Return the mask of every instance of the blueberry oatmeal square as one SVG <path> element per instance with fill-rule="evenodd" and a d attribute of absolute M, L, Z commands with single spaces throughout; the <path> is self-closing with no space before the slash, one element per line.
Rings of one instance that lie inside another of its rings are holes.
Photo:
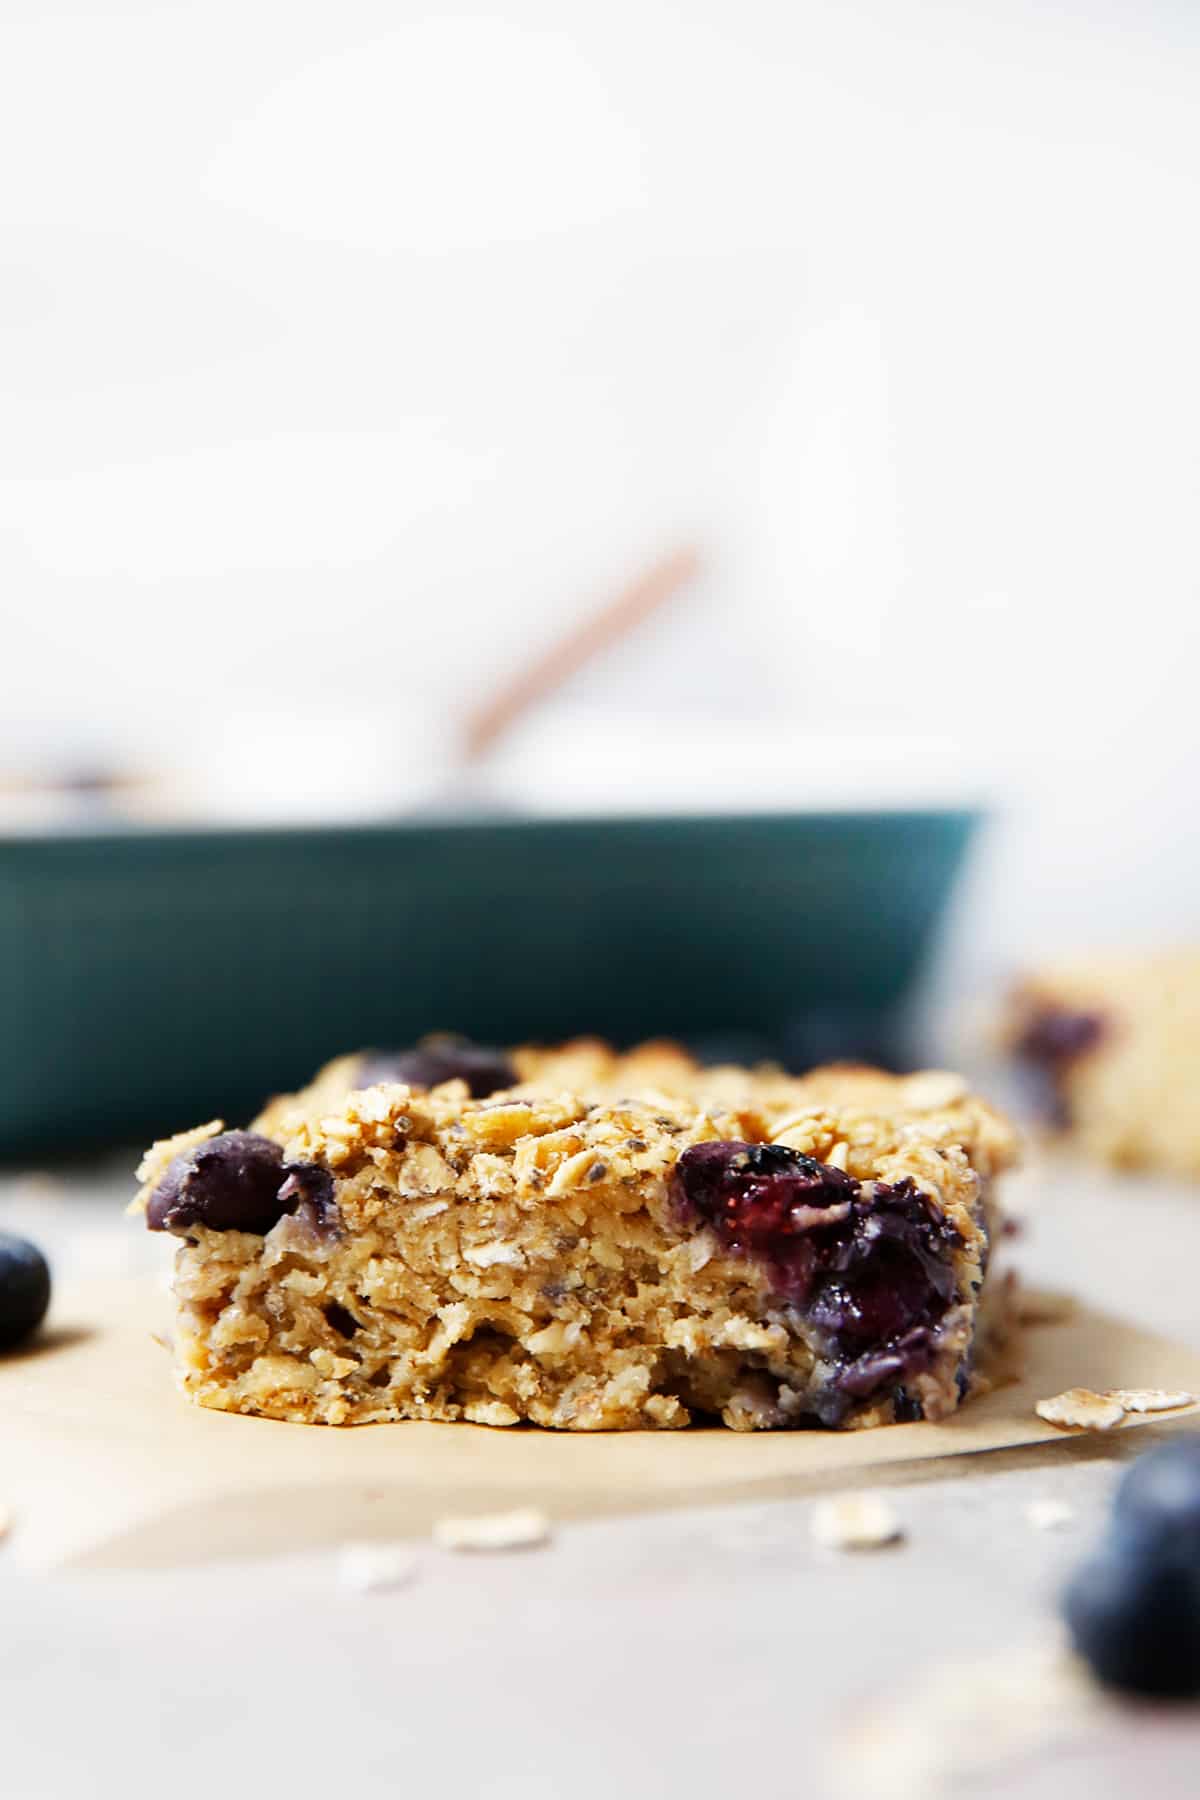
<path fill-rule="evenodd" d="M 364 1053 L 329 1064 L 303 1092 L 274 1100 L 248 1131 L 225 1131 L 219 1121 L 154 1146 L 142 1164 L 139 1200 L 150 1228 L 176 1234 L 176 1359 L 183 1391 L 207 1407 L 329 1425 L 415 1418 L 581 1430 L 676 1427 L 717 1420 L 736 1430 L 815 1425 L 852 1428 L 947 1416 L 980 1383 L 976 1358 L 996 1283 L 985 1279 L 997 1220 L 992 1183 L 1016 1150 L 1010 1126 L 954 1076 L 935 1071 L 906 1077 L 836 1066 L 797 1079 L 774 1069 L 701 1068 L 676 1045 L 655 1042 L 622 1055 L 593 1040 L 499 1053 L 445 1038 L 406 1053 Z"/>
<path fill-rule="evenodd" d="M 1005 1034 L 1013 1055 L 1036 1076 L 1042 1113 L 1066 1140 L 1088 1155 L 1113 1166 L 1157 1169 L 1191 1178 L 1200 1177 L 1200 1110 L 1195 1099 L 1200 1050 L 1200 952 L 1184 950 L 1144 957 L 1106 957 L 1048 968 L 1024 977 L 1011 996 Z"/>

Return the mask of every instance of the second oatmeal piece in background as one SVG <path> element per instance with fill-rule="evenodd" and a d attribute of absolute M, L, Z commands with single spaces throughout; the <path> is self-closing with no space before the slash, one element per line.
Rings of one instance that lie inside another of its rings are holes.
<path fill-rule="evenodd" d="M 1143 957 L 1112 957 L 1048 968 L 1025 977 L 1012 997 L 1005 1035 L 1014 1055 L 1038 1076 L 1050 1120 L 1068 1141 L 1092 1157 L 1118 1167 L 1155 1169 L 1197 1179 L 1200 1169 L 1200 951 L 1185 950 Z"/>

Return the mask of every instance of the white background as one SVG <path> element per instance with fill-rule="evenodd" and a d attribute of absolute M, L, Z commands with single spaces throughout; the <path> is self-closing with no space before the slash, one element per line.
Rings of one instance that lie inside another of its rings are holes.
<path fill-rule="evenodd" d="M 367 0 L 115 5 L 6 0 L 0 28 L 0 606 L 0 764 L 112 758 L 248 767 L 267 744 L 296 750 L 294 783 L 318 782 L 350 738 L 356 767 L 441 740 L 446 721 L 571 617 L 677 541 L 700 544 L 706 573 L 692 594 L 575 686 L 572 702 L 696 755 L 698 789 L 716 782 L 737 729 L 787 733 L 802 798 L 805 736 L 881 737 L 894 787 L 896 738 L 935 736 L 958 746 L 943 772 L 983 774 L 1009 813 L 976 877 L 970 940 L 980 957 L 1083 936 L 1180 935 L 1193 927 L 1200 877 L 1195 845 L 1200 93 L 1198 10 L 1187 0 L 833 0 L 453 6 Z M 545 766 L 559 768 L 572 735 L 560 711 Z M 616 768 L 612 804 L 632 798 Z"/>

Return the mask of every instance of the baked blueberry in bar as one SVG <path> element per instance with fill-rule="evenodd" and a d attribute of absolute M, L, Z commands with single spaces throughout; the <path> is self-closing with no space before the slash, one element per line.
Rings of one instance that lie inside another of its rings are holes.
<path fill-rule="evenodd" d="M 303 1093 L 274 1100 L 248 1131 L 225 1131 L 219 1121 L 154 1146 L 139 1170 L 147 1225 L 176 1235 L 177 1367 L 185 1393 L 204 1406 L 331 1425 L 407 1418 L 582 1430 L 679 1426 L 716 1419 L 735 1429 L 812 1425 L 859 1427 L 948 1415 L 972 1389 L 994 1218 L 991 1182 L 1015 1152 L 1009 1125 L 950 1074 L 902 1076 L 837 1066 L 797 1079 L 773 1070 L 701 1069 L 677 1047 L 659 1043 L 620 1055 L 593 1041 L 500 1054 L 444 1040 L 393 1057 L 374 1052 L 331 1063 Z"/>
<path fill-rule="evenodd" d="M 1150 957 L 1107 958 L 1050 969 L 1025 977 L 1012 996 L 1006 1034 L 1014 1055 L 1038 1077 L 1050 1121 L 1082 1152 L 1115 1166 L 1152 1168 L 1200 1178 L 1200 1102 L 1196 1101 L 1200 1065 L 1200 952 L 1179 951 Z"/>

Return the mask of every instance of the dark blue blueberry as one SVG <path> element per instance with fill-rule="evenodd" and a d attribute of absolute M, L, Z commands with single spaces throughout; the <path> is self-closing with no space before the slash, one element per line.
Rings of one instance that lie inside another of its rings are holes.
<path fill-rule="evenodd" d="M 42 1322 L 49 1304 L 51 1288 L 49 1268 L 41 1252 L 32 1243 L 11 1234 L 0 1232 L 0 1349 L 11 1348 L 30 1336 Z"/>
<path fill-rule="evenodd" d="M 518 1083 L 517 1072 L 502 1051 L 453 1037 L 428 1039 L 423 1044 L 403 1050 L 365 1052 L 355 1078 L 361 1087 L 383 1082 L 402 1082 L 414 1087 L 431 1088 L 453 1079 L 464 1079 L 472 1098 L 484 1098 Z"/>
<path fill-rule="evenodd" d="M 1189 1565 L 1200 1575 L 1200 1434 L 1190 1433 L 1139 1457 L 1120 1481 L 1114 1500 L 1113 1523 L 1115 1539 L 1132 1553 L 1150 1555 L 1159 1560 Z"/>
<path fill-rule="evenodd" d="M 1200 1570 L 1145 1555 L 1131 1554 L 1114 1543 L 1086 1562 L 1074 1575 L 1064 1595 L 1063 1610 L 1075 1647 L 1101 1681 L 1114 1687 L 1149 1696 L 1188 1697 L 1200 1694 Z"/>
<path fill-rule="evenodd" d="M 811 1321 L 833 1337 L 851 1354 L 907 1333 L 917 1322 L 931 1316 L 931 1307 L 948 1300 L 955 1280 L 949 1263 L 927 1254 L 916 1231 L 893 1237 L 863 1229 L 864 1221 L 858 1220 L 858 1229 L 830 1258 L 835 1271 L 821 1283 L 810 1304 Z M 885 1213 L 883 1224 L 892 1224 Z"/>
<path fill-rule="evenodd" d="M 279 1192 L 284 1179 L 281 1146 L 266 1138 L 248 1131 L 232 1131 L 218 1135 L 181 1153 L 171 1161 L 146 1206 L 148 1229 L 184 1233 L 193 1226 L 265 1234 L 281 1215 Z"/>
<path fill-rule="evenodd" d="M 246 1131 L 225 1132 L 185 1151 L 171 1161 L 147 1203 L 147 1228 L 185 1235 L 194 1227 L 265 1234 L 286 1214 L 298 1213 L 316 1227 L 329 1230 L 336 1221 L 332 1179 L 328 1172 L 310 1164 L 285 1165 L 280 1146 L 268 1138 Z"/>

